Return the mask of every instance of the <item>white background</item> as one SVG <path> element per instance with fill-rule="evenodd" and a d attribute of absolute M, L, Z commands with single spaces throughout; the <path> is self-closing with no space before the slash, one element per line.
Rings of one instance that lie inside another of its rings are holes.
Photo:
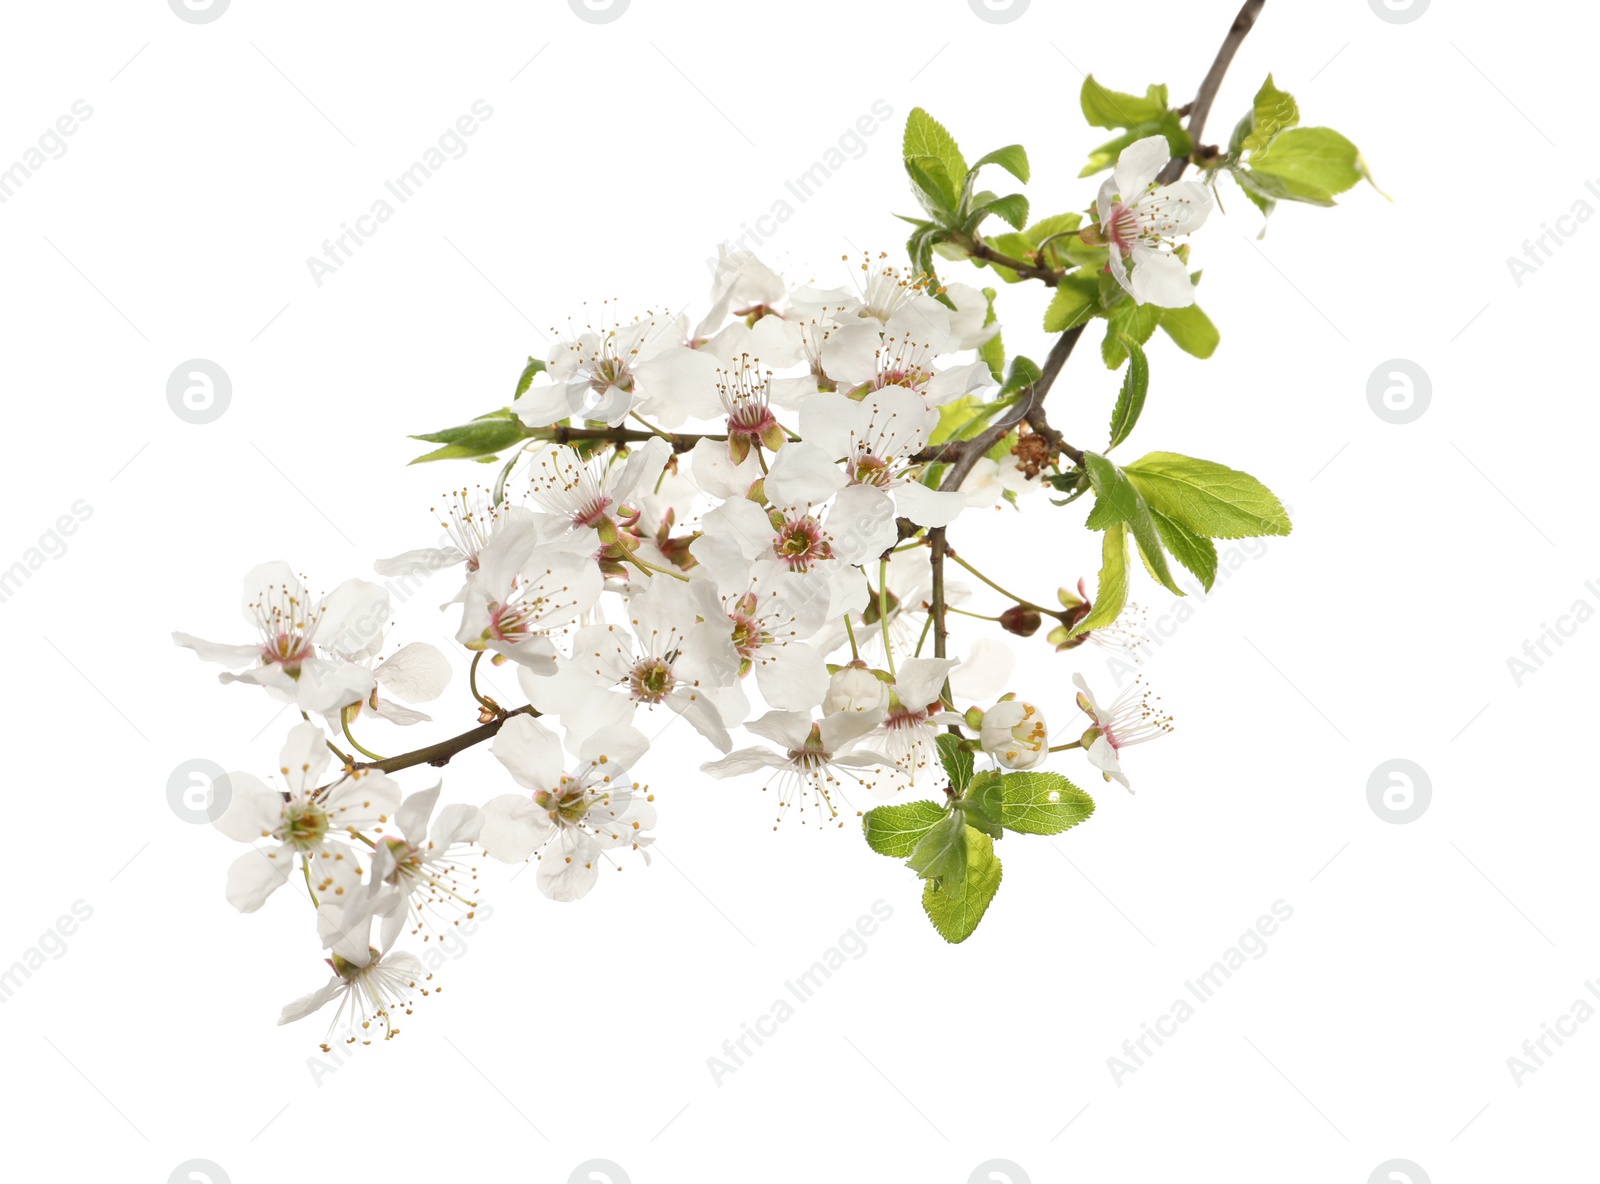
<path fill-rule="evenodd" d="M 579 906 L 558 906 L 499 866 L 485 872 L 490 917 L 393 1044 L 361 1049 L 333 1074 L 311 1072 L 320 1023 L 275 1028 L 279 1007 L 323 980 L 304 905 L 290 891 L 243 918 L 222 897 L 233 844 L 167 808 L 167 777 L 186 759 L 268 772 L 291 717 L 170 644 L 171 629 L 238 641 L 238 580 L 250 565 L 281 556 L 323 589 L 435 534 L 427 508 L 473 466 L 406 468 L 407 437 L 500 405 L 544 332 L 611 298 L 622 314 L 703 306 L 712 247 L 786 198 L 796 212 L 760 253 L 795 280 L 845 281 L 840 254 L 900 249 L 909 200 L 897 151 L 905 112 L 927 105 L 973 156 L 1014 140 L 1031 150 L 1036 214 L 1087 206 L 1096 183 L 1075 175 L 1101 134 L 1077 114 L 1080 68 L 1128 91 L 1160 80 L 1190 96 L 1233 15 L 1233 3 L 1034 4 L 1017 22 L 991 25 L 958 0 L 760 6 L 639 0 L 614 24 L 584 22 L 559 0 L 450 5 L 236 1 L 214 24 L 186 24 L 161 1 L 9 5 L 0 50 L 0 166 L 21 157 L 80 98 L 94 114 L 0 209 L 8 438 L 0 567 L 10 566 L 80 498 L 93 510 L 67 546 L 5 602 L 8 907 L 0 912 L 0 965 L 10 965 L 79 899 L 94 915 L 1 1007 L 10 1177 L 165 1181 L 181 1161 L 208 1159 L 236 1183 L 356 1173 L 562 1182 L 583 1160 L 612 1160 L 615 1181 L 964 1180 L 992 1158 L 1016 1181 L 1208 1179 L 1363 1183 L 1381 1162 L 1405 1157 L 1436 1182 L 1575 1179 L 1593 1115 L 1600 1023 L 1585 1026 L 1519 1086 L 1505 1063 L 1600 975 L 1592 922 L 1592 679 L 1600 626 L 1583 627 L 1518 687 L 1506 661 L 1581 598 L 1600 606 L 1585 482 L 1597 421 L 1586 357 L 1600 226 L 1584 225 L 1519 287 L 1505 262 L 1600 179 L 1582 78 L 1596 30 L 1583 10 L 1440 3 L 1409 25 L 1381 21 L 1364 0 L 1269 7 L 1232 68 L 1207 139 L 1224 138 L 1269 69 L 1305 113 L 1357 141 L 1394 204 L 1363 186 L 1331 210 L 1283 207 L 1266 235 L 1238 191 L 1194 243 L 1222 348 L 1205 364 L 1154 341 L 1151 402 L 1132 445 L 1219 459 L 1259 474 L 1293 508 L 1296 529 L 1220 584 L 1147 664 L 1180 730 L 1128 757 L 1138 796 L 1057 765 L 1097 793 L 1096 817 L 1057 840 L 1011 837 L 997 903 L 972 941 L 950 948 L 925 923 L 910 874 L 845 831 L 770 827 L 770 798 L 693 772 L 709 752 L 686 728 L 666 732 L 643 771 L 657 794 L 661 859 L 608 878 Z M 1098 566 L 1080 506 L 961 522 L 951 540 L 1041 598 Z M 895 915 L 755 1056 L 716 1086 L 705 1063 L 880 898 Z M 317 286 L 305 263 L 481 98 L 494 116 L 346 265 Z M 1294 918 L 1136 1073 L 1115 1082 L 1108 1060 L 1280 898 Z M 1070 737 L 1073 670 L 1110 689 L 1103 651 L 1052 652 L 1026 641 L 1020 684 Z M 1051 397 L 1054 423 L 1081 443 L 1101 432 L 1117 382 L 1085 342 Z M 168 374 L 196 356 L 219 362 L 234 384 L 227 413 L 198 427 L 168 409 Z M 1367 404 L 1368 376 L 1390 358 L 1412 359 L 1431 377 L 1432 405 L 1412 424 L 1386 423 Z M 1368 805 L 1368 775 L 1396 756 L 1427 770 L 1432 806 L 1409 826 L 1387 823 Z M 880 98 L 895 115 L 808 203 L 785 190 Z M 447 640 L 444 577 L 400 609 L 397 639 Z M 1003 292 L 1010 345 L 1042 358 L 1042 290 Z M 481 802 L 508 784 L 485 751 L 446 770 L 446 797 Z M 460 681 L 427 736 L 471 723 Z M 1138 596 L 1159 619 L 1172 600 L 1145 581 Z"/>

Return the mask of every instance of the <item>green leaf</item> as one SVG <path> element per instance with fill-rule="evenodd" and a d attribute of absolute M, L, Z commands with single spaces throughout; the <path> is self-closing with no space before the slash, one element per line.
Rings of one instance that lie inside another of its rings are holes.
<path fill-rule="evenodd" d="M 1001 818 L 1002 798 L 999 773 L 992 771 L 985 771 L 973 777 L 960 804 L 967 807 L 969 815 L 975 815 L 998 824 Z"/>
<path fill-rule="evenodd" d="M 1265 196 L 1331 206 L 1335 195 L 1347 191 L 1369 174 L 1356 146 L 1333 129 L 1317 127 L 1305 128 L 1297 127 L 1281 131 L 1263 150 L 1251 154 L 1248 175 L 1265 190 L 1277 188 L 1271 181 L 1281 184 L 1283 193 L 1264 193 Z"/>
<path fill-rule="evenodd" d="M 518 449 L 509 456 L 498 475 L 492 489 L 492 504 L 497 507 L 503 504 L 505 500 L 505 486 L 518 461 L 523 454 L 524 449 Z"/>
<path fill-rule="evenodd" d="M 1123 340 L 1129 338 L 1142 345 L 1150 339 L 1161 319 L 1163 309 L 1151 304 L 1137 304 L 1129 297 L 1114 306 L 1108 317 L 1107 332 L 1102 344 L 1102 356 L 1108 369 L 1117 370 L 1130 355 Z"/>
<path fill-rule="evenodd" d="M 1182 124 L 1181 119 L 1175 111 L 1167 111 L 1159 118 L 1135 126 L 1095 149 L 1078 176 L 1086 177 L 1113 166 L 1124 149 L 1141 139 L 1160 133 L 1167 138 L 1170 154 L 1175 157 L 1187 157 L 1193 150 L 1193 140 Z"/>
<path fill-rule="evenodd" d="M 908 117 L 903 140 L 903 154 L 908 163 L 914 157 L 935 157 L 940 161 L 946 178 L 950 181 L 949 193 L 953 204 L 957 192 L 954 182 L 967 176 L 969 169 L 954 139 L 947 130 L 921 107 L 912 109 Z"/>
<path fill-rule="evenodd" d="M 1028 199 L 1019 193 L 993 199 L 975 208 L 970 219 L 969 233 L 989 214 L 996 214 L 1019 231 L 1027 222 L 1029 207 Z"/>
<path fill-rule="evenodd" d="M 937 445 L 953 439 L 967 440 L 981 434 L 992 418 L 1010 404 L 997 400 L 983 403 L 977 395 L 967 395 L 938 407 L 939 421 L 929 439 L 929 445 Z"/>
<path fill-rule="evenodd" d="M 972 779 L 975 765 L 974 753 L 969 749 L 962 746 L 962 737 L 949 732 L 941 732 L 935 740 L 941 762 L 953 788 L 959 793 L 964 792 Z"/>
<path fill-rule="evenodd" d="M 991 770 L 976 775 L 964 797 L 955 804 L 957 810 L 963 816 L 970 827 L 995 839 L 1003 837 L 1004 829 L 1001 819 L 1003 803 L 999 775 Z"/>
<path fill-rule="evenodd" d="M 964 891 L 960 897 L 953 899 L 939 890 L 931 882 L 924 887 L 923 906 L 934 927 L 946 941 L 956 945 L 970 937 L 977 927 L 998 890 L 1002 876 L 1001 862 L 995 853 L 993 841 L 989 836 L 968 828 L 968 865 Z"/>
<path fill-rule="evenodd" d="M 928 880 L 953 900 L 963 894 L 968 869 L 969 828 L 961 811 L 951 811 L 923 835 L 916 845 L 907 861 L 908 866 L 921 878 Z"/>
<path fill-rule="evenodd" d="M 1199 579 L 1204 589 L 1209 592 L 1213 584 L 1218 562 L 1216 548 L 1210 539 L 1196 534 L 1187 527 L 1152 508 L 1151 513 L 1160 536 L 1167 549 L 1179 562 Z"/>
<path fill-rule="evenodd" d="M 1080 101 L 1084 115 L 1090 125 L 1103 128 L 1131 128 L 1160 118 L 1168 112 L 1167 90 L 1165 86 L 1150 85 L 1144 97 L 1110 90 L 1099 83 L 1090 75 L 1085 77 L 1080 93 Z"/>
<path fill-rule="evenodd" d="M 1128 588 L 1128 571 L 1126 533 L 1127 528 L 1120 523 L 1105 531 L 1102 549 L 1102 562 L 1097 591 L 1089 614 L 1076 624 L 1069 637 L 1111 625 L 1120 615 L 1126 605 Z"/>
<path fill-rule="evenodd" d="M 1250 129 L 1234 152 L 1260 152 L 1279 132 L 1298 125 L 1300 116 L 1297 104 L 1292 96 L 1277 89 L 1270 73 L 1255 97 L 1250 122 Z"/>
<path fill-rule="evenodd" d="M 1152 576 L 1177 596 L 1186 594 L 1172 577 L 1165 558 L 1165 552 L 1150 508 L 1130 477 L 1100 453 L 1084 452 L 1085 461 L 1096 496 L 1096 503 L 1086 522 L 1089 529 L 1104 530 L 1114 523 L 1124 523 L 1132 533 L 1144 561 Z"/>
<path fill-rule="evenodd" d="M 1018 355 L 1011 360 L 1010 370 L 1000 390 L 998 397 L 1003 399 L 1018 392 L 1037 381 L 1042 376 L 1042 372 L 1037 364 L 1025 356 Z"/>
<path fill-rule="evenodd" d="M 1006 355 L 1001 332 L 997 329 L 994 334 L 979 348 L 978 355 L 988 366 L 993 379 L 998 383 L 1003 379 Z M 992 288 L 982 289 L 987 301 L 987 308 L 984 327 L 987 328 L 996 322 L 995 304 L 996 290 Z"/>
<path fill-rule="evenodd" d="M 474 459 L 486 462 L 495 462 L 499 458 L 493 453 L 486 455 L 479 450 L 469 445 L 457 444 L 449 444 L 408 461 L 409 465 L 445 460 Z"/>
<path fill-rule="evenodd" d="M 882 806 L 867 811 L 863 818 L 863 828 L 868 845 L 874 852 L 899 859 L 909 857 L 923 837 L 946 816 L 947 812 L 942 806 L 932 801 L 919 800 L 906 803 Z"/>
<path fill-rule="evenodd" d="M 932 254 L 933 248 L 948 239 L 949 231 L 934 223 L 923 223 L 911 236 L 907 244 L 907 251 L 914 268 L 920 273 L 931 277 L 934 273 Z"/>
<path fill-rule="evenodd" d="M 411 464 L 444 459 L 456 459 L 491 456 L 507 446 L 522 441 L 525 437 L 524 427 L 519 419 L 492 413 L 472 422 L 436 432 L 415 435 L 410 438 L 447 446 L 411 460 Z"/>
<path fill-rule="evenodd" d="M 1060 833 L 1088 818 L 1095 808 L 1093 798 L 1058 773 L 1023 771 L 1006 774 L 999 778 L 1001 801 L 1001 821 L 1005 828 L 1018 833 L 1049 835 Z"/>
<path fill-rule="evenodd" d="M 1118 467 L 1102 455 L 1091 452 L 1084 452 L 1085 466 L 1096 494 L 1096 503 L 1085 524 L 1091 530 L 1104 530 L 1116 524 L 1128 524 L 1137 515 L 1140 500 L 1138 492 Z"/>
<path fill-rule="evenodd" d="M 1212 356 L 1220 341 L 1220 335 L 1212 321 L 1196 304 L 1181 308 L 1162 309 L 1160 316 L 1160 326 L 1180 349 L 1196 357 L 1204 359 Z"/>
<path fill-rule="evenodd" d="M 1153 452 L 1126 466 L 1123 471 L 1152 509 L 1209 539 L 1230 539 L 1289 534 L 1293 527 L 1279 500 L 1265 486 L 1251 476 L 1216 463 L 1167 452 Z"/>
<path fill-rule="evenodd" d="M 1228 166 L 1229 173 L 1252 203 L 1260 210 L 1265 218 L 1269 218 L 1276 207 L 1277 199 L 1264 193 L 1249 176 L 1248 170 L 1235 166 Z M 1265 222 L 1256 238 L 1264 238 L 1266 231 Z"/>
<path fill-rule="evenodd" d="M 1027 184 L 1030 180 L 1030 167 L 1025 149 L 1019 144 L 1013 144 L 993 151 L 980 158 L 973 166 L 970 172 L 975 173 L 987 164 L 998 164 L 1022 183 Z"/>
<path fill-rule="evenodd" d="M 1059 333 L 1087 321 L 1097 307 L 1099 287 L 1097 278 L 1075 270 L 1063 277 L 1044 317 L 1044 330 L 1050 333 Z"/>
<path fill-rule="evenodd" d="M 1072 233 L 1082 226 L 1082 215 L 1077 212 L 1048 216 L 1029 226 L 1025 232 L 1026 238 L 1035 249 L 1053 237 Z"/>
<path fill-rule="evenodd" d="M 1122 343 L 1130 358 L 1129 367 L 1111 418 L 1109 451 L 1127 438 L 1137 423 L 1146 399 L 1149 381 L 1148 363 L 1142 347 L 1130 337 L 1124 337 Z"/>
<path fill-rule="evenodd" d="M 536 374 L 545 371 L 547 367 L 545 363 L 529 355 L 527 363 L 520 376 L 514 398 L 519 398 L 529 389 Z"/>
<path fill-rule="evenodd" d="M 934 156 L 907 157 L 905 166 L 913 182 L 914 193 L 927 212 L 940 226 L 950 226 L 958 221 L 956 193 L 943 163 Z"/>

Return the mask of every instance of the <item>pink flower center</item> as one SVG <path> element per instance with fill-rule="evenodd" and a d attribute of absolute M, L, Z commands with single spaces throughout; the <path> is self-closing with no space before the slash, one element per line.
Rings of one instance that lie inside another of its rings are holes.
<path fill-rule="evenodd" d="M 1129 253 L 1139 238 L 1137 216 L 1132 208 L 1120 202 L 1113 207 L 1111 215 L 1104 228 L 1108 241 L 1117 248 L 1120 253 L 1125 255 Z"/>
<path fill-rule="evenodd" d="M 831 557 L 831 548 L 824 536 L 820 523 L 809 516 L 786 520 L 774 541 L 774 551 L 792 571 L 807 571 L 812 563 Z"/>
<path fill-rule="evenodd" d="M 751 400 L 742 400 L 734 405 L 728 417 L 728 429 L 730 435 L 738 435 L 758 439 L 777 422 L 768 405 Z"/>
<path fill-rule="evenodd" d="M 496 641 L 513 644 L 535 633 L 531 623 L 542 603 L 537 597 L 530 601 L 522 601 L 512 604 L 490 604 L 488 635 Z"/>
<path fill-rule="evenodd" d="M 928 373 L 920 369 L 909 367 L 895 367 L 880 371 L 872 385 L 874 390 L 880 390 L 889 387 L 903 387 L 920 393 L 931 377 Z"/>
<path fill-rule="evenodd" d="M 289 674 L 296 675 L 302 663 L 314 656 L 313 646 L 302 633 L 280 631 L 263 645 L 261 651 L 263 664 L 280 666 Z"/>
<path fill-rule="evenodd" d="M 890 731 L 909 730 L 922 726 L 929 719 L 929 712 L 925 710 L 914 710 L 901 706 L 891 711 L 884 722 L 884 727 Z"/>
<path fill-rule="evenodd" d="M 848 469 L 849 475 L 855 483 L 881 487 L 888 486 L 891 482 L 892 476 L 887 459 L 874 456 L 870 451 L 864 450 L 850 462 Z"/>
<path fill-rule="evenodd" d="M 670 665 L 661 658 L 647 658 L 636 664 L 629 675 L 628 681 L 630 690 L 636 700 L 653 704 L 662 702 L 674 688 L 676 680 Z"/>
<path fill-rule="evenodd" d="M 613 501 L 607 496 L 602 494 L 586 504 L 572 514 L 572 520 L 575 525 L 581 527 L 595 527 L 605 519 Z"/>

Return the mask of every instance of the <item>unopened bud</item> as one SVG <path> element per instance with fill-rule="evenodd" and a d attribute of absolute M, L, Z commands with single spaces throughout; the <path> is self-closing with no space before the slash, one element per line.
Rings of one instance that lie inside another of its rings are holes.
<path fill-rule="evenodd" d="M 1003 767 L 1016 770 L 1032 768 L 1042 762 L 1049 753 L 1048 729 L 1042 712 L 1035 705 L 1012 699 L 1003 699 L 985 713 L 979 737 L 982 748 L 994 757 Z"/>
<path fill-rule="evenodd" d="M 860 712 L 887 709 L 891 688 L 861 662 L 853 662 L 832 674 L 823 705 L 824 714 L 831 715 L 843 712 Z"/>
<path fill-rule="evenodd" d="M 1037 610 L 1019 603 L 1004 611 L 999 618 L 1002 628 L 1009 632 L 1027 638 L 1037 631 L 1041 624 L 1041 615 Z"/>

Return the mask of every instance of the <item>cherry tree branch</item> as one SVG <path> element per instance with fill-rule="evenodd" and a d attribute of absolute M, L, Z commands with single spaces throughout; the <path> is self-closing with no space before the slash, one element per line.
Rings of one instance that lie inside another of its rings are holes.
<path fill-rule="evenodd" d="M 1267 0 L 1247 0 L 1236 16 L 1193 102 L 1189 106 L 1188 130 L 1197 152 L 1201 146 L 1201 139 L 1209 113 L 1224 77 L 1238 49 L 1254 26 Z M 1169 184 L 1180 178 L 1190 161 L 1186 158 L 1173 158 L 1157 177 L 1161 184 Z"/>
<path fill-rule="evenodd" d="M 1042 423 L 1042 404 L 1086 326 L 1080 325 L 1063 333 L 1055 342 L 1037 380 L 1028 387 L 1025 395 L 1020 401 L 1021 411 L 992 425 L 976 437 L 952 445 L 941 454 L 940 459 L 952 459 L 951 467 L 945 474 L 940 486 L 941 490 L 957 490 L 980 458 L 985 454 L 1016 425 L 1037 415 Z M 1082 453 L 1061 440 L 1060 435 L 1051 429 L 1052 446 L 1072 457 L 1075 463 L 1082 463 Z"/>
<path fill-rule="evenodd" d="M 510 711 L 494 720 L 444 741 L 382 760 L 356 764 L 354 768 L 389 773 L 425 764 L 441 768 L 462 751 L 493 738 L 509 718 L 523 714 L 535 716 L 539 714 L 530 704 Z"/>
<path fill-rule="evenodd" d="M 623 428 L 576 428 L 564 426 L 556 426 L 534 431 L 527 439 L 544 441 L 564 445 L 580 442 L 629 443 L 640 443 L 662 438 L 669 443 L 676 454 L 691 451 L 703 439 L 722 441 L 727 439 L 726 434 L 679 433 Z"/>
<path fill-rule="evenodd" d="M 1044 401 L 1086 326 L 1079 325 L 1063 333 L 1055 342 L 1040 375 L 1021 401 L 1022 411 L 996 423 L 972 439 L 945 446 L 926 459 L 952 462 L 939 487 L 947 491 L 957 490 L 978 461 L 1017 424 L 1024 422 L 1046 441 L 1053 454 L 1065 456 L 1081 468 L 1085 460 L 1082 452 L 1066 442 L 1059 432 L 1050 425 L 1044 411 Z M 1193 102 L 1183 109 L 1188 118 L 1188 129 L 1198 151 L 1208 116 L 1224 77 L 1238 49 L 1255 24 L 1267 0 L 1246 0 L 1233 22 Z M 931 606 L 936 657 L 946 657 L 948 607 L 945 602 L 944 561 L 949 551 L 944 527 L 929 530 L 932 573 Z M 1066 272 L 1016 259 L 994 249 L 980 236 L 961 243 L 973 259 L 1011 270 L 1023 279 L 1036 279 L 1055 286 Z M 1176 157 L 1160 172 L 1160 183 L 1177 181 L 1191 161 Z"/>
<path fill-rule="evenodd" d="M 936 658 L 946 658 L 947 636 L 947 606 L 945 600 L 944 571 L 944 560 L 946 552 L 946 527 L 930 528 L 929 537 L 931 556 L 932 586 L 930 608 L 934 631 L 934 654 Z"/>

